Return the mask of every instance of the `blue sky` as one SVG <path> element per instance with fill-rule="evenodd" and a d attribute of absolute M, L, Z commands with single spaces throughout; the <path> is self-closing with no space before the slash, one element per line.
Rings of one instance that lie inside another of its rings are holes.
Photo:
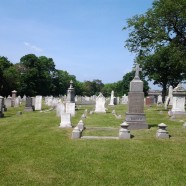
<path fill-rule="evenodd" d="M 112 83 L 121 80 L 123 76 L 133 68 L 134 54 L 131 54 L 123 45 L 129 34 L 121 29 L 126 25 L 126 20 L 137 14 L 141 14 L 147 11 L 147 9 L 151 7 L 153 0 L 0 0 L 0 13 L 1 11 L 0 21 L 1 25 L 0 30 L 0 55 L 6 57 L 13 63 L 19 62 L 20 58 L 27 54 L 33 53 L 39 56 L 45 56 L 53 58 L 56 66 L 56 69 L 65 70 L 70 74 L 75 75 L 77 80 L 81 81 L 99 79 L 104 83 Z"/>

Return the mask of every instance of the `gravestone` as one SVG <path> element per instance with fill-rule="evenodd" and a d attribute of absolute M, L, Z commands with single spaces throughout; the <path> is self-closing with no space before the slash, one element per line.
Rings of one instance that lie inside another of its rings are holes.
<path fill-rule="evenodd" d="M 5 101 L 4 104 L 5 104 L 7 108 L 11 107 L 12 103 L 12 99 L 9 95 L 4 101 Z"/>
<path fill-rule="evenodd" d="M 170 98 L 169 103 L 169 105 L 172 105 L 173 99 L 173 88 L 174 87 L 170 86 L 169 87 L 168 97 Z"/>
<path fill-rule="evenodd" d="M 179 85 L 173 89 L 173 98 L 172 111 L 173 115 L 184 115 L 186 114 L 185 111 L 185 101 L 186 91 L 182 86 L 181 84 L 177 84 Z"/>
<path fill-rule="evenodd" d="M 157 101 L 157 105 L 161 105 L 163 103 L 162 100 L 162 95 L 158 95 Z"/>
<path fill-rule="evenodd" d="M 57 117 L 61 117 L 61 114 L 64 113 L 65 113 L 65 105 L 64 104 L 60 102 L 60 103 L 57 104 L 56 109 L 56 113 Z"/>
<path fill-rule="evenodd" d="M 145 98 L 145 102 L 146 106 L 151 106 L 154 102 L 154 98 L 149 96 Z"/>
<path fill-rule="evenodd" d="M 40 111 L 42 108 L 42 96 L 39 96 L 39 95 L 35 97 L 35 110 L 36 110 Z"/>
<path fill-rule="evenodd" d="M 147 123 L 146 122 L 146 117 L 144 111 L 144 98 L 143 85 L 143 81 L 140 80 L 139 75 L 139 71 L 143 70 L 140 68 L 139 67 L 138 63 L 136 66 L 136 70 L 134 79 L 130 82 L 130 91 L 128 94 L 128 110 L 126 114 L 126 121 L 129 125 L 128 129 L 147 129 L 148 127 Z"/>
<path fill-rule="evenodd" d="M 28 112 L 33 111 L 32 100 L 32 98 L 31 97 L 27 97 L 26 100 L 25 107 L 25 111 Z"/>
<path fill-rule="evenodd" d="M 114 96 L 114 91 L 112 89 L 111 94 L 109 106 L 110 104 L 111 106 L 114 105 L 114 101 L 115 97 Z"/>
<path fill-rule="evenodd" d="M 70 86 L 67 91 L 67 95 L 66 102 L 71 103 L 75 103 L 75 92 L 73 86 L 73 82 L 71 79 L 70 84 Z"/>
<path fill-rule="evenodd" d="M 18 91 L 14 90 L 12 92 L 12 102 L 11 106 L 14 107 L 15 103 L 15 100 L 17 92 Z"/>
<path fill-rule="evenodd" d="M 125 93 L 124 96 L 122 96 L 121 104 L 128 104 L 128 95 L 127 97 Z"/>
<path fill-rule="evenodd" d="M 0 98 L 0 118 L 4 117 L 3 110 L 4 103 L 4 99 L 1 95 Z"/>
<path fill-rule="evenodd" d="M 105 102 L 105 98 L 102 94 L 101 92 L 96 99 L 95 112 L 98 113 L 106 113 Z"/>
<path fill-rule="evenodd" d="M 75 103 L 66 103 L 66 113 L 72 114 L 71 115 L 71 116 L 75 116 Z"/>
<path fill-rule="evenodd" d="M 61 116 L 61 122 L 59 127 L 62 128 L 72 128 L 71 121 L 71 117 L 70 113 L 62 113 Z"/>

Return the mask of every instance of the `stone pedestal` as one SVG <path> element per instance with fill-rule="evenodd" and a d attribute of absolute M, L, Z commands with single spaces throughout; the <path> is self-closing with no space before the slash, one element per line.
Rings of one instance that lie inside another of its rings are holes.
<path fill-rule="evenodd" d="M 119 131 L 119 139 L 130 139 L 131 137 L 130 130 L 129 132 L 128 127 L 129 125 L 125 122 L 120 125 L 121 127 L 121 129 Z"/>
<path fill-rule="evenodd" d="M 130 91 L 128 94 L 128 110 L 126 114 L 126 121 L 129 125 L 129 129 L 148 129 L 148 126 L 146 122 L 146 117 L 144 111 L 144 98 L 143 85 L 143 81 L 140 80 L 139 77 L 135 76 L 135 77 L 130 83 Z"/>
<path fill-rule="evenodd" d="M 82 120 L 81 119 L 77 125 L 77 126 L 81 132 L 82 131 L 83 131 L 85 127 L 84 128 L 84 124 Z"/>
<path fill-rule="evenodd" d="M 169 138 L 169 135 L 167 129 L 166 131 L 167 125 L 163 123 L 162 123 L 158 125 L 159 129 L 157 130 L 156 137 L 159 138 Z"/>
<path fill-rule="evenodd" d="M 71 138 L 74 139 L 79 139 L 81 136 L 81 132 L 78 127 L 75 127 L 72 132 L 72 134 Z"/>

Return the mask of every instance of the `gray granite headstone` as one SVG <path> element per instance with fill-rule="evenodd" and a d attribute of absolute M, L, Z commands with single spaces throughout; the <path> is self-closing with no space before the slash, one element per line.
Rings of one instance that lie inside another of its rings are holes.
<path fill-rule="evenodd" d="M 26 100 L 25 107 L 25 111 L 29 112 L 32 111 L 33 111 L 32 100 L 32 98 L 31 97 L 27 97 Z"/>
<path fill-rule="evenodd" d="M 130 91 L 128 94 L 128 110 L 126 113 L 126 121 L 129 125 L 128 129 L 146 129 L 148 128 L 148 124 L 146 122 L 146 117 L 144 111 L 144 98 L 143 85 L 143 81 L 140 80 L 139 75 L 139 71 L 141 71 L 141 67 L 140 69 L 138 63 L 136 66 L 136 71 L 134 79 L 130 82 Z"/>

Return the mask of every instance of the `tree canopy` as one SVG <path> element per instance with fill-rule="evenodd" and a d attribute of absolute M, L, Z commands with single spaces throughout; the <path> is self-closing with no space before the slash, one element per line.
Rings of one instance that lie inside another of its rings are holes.
<path fill-rule="evenodd" d="M 127 25 L 124 30 L 129 29 L 129 37 L 126 41 L 126 47 L 132 52 L 136 53 L 137 58 L 136 61 L 140 64 L 149 80 L 154 80 L 154 84 L 159 84 L 163 89 L 164 94 L 166 89 L 170 84 L 175 86 L 175 84 L 185 79 L 186 77 L 186 10 L 186 0 L 154 0 L 152 7 L 145 13 L 141 15 L 136 15 L 131 18 L 127 20 Z"/>

